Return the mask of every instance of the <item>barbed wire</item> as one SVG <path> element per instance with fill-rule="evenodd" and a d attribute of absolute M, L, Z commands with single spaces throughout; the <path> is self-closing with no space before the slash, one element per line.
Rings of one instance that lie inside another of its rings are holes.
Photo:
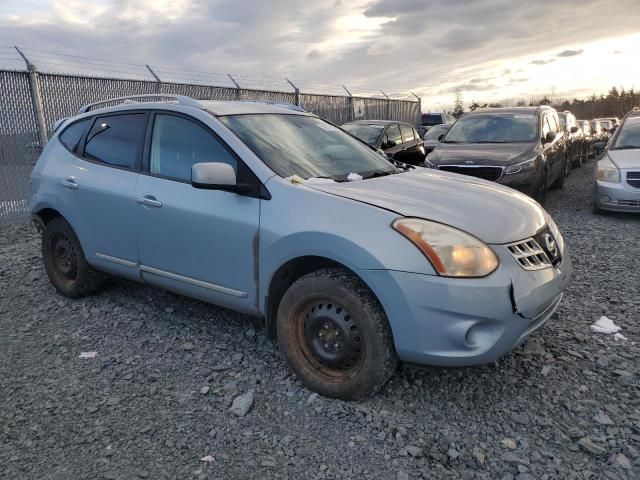
<path fill-rule="evenodd" d="M 110 60 L 29 47 L 18 47 L 35 67 L 44 73 L 59 74 L 91 74 L 101 76 L 108 74 L 117 74 L 137 80 L 142 79 L 156 81 L 149 68 L 159 77 L 161 82 L 180 83 L 191 83 L 223 88 L 237 88 L 229 76 L 243 88 L 255 90 L 266 90 L 293 93 L 294 89 L 284 77 L 256 76 L 241 73 L 231 74 L 160 65 L 151 65 L 115 60 Z M 343 85 L 322 83 L 293 77 L 291 81 L 299 90 L 301 94 L 325 94 L 337 96 L 348 96 Z M 24 66 L 24 61 L 13 46 L 0 45 L 0 70 L 5 62 L 21 62 Z M 362 85 L 349 85 L 348 90 L 354 97 L 363 96 L 384 99 L 381 91 Z M 411 98 L 409 93 L 387 93 L 390 98 Z"/>

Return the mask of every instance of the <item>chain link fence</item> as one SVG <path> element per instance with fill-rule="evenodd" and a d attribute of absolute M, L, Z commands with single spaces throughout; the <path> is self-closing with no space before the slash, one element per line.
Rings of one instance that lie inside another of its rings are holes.
<path fill-rule="evenodd" d="M 416 125 L 419 120 L 420 104 L 419 99 L 413 100 L 342 95 L 331 95 L 302 92 L 291 83 L 293 92 L 214 86 L 199 84 L 127 79 L 37 72 L 33 66 L 28 64 L 28 71 L 0 70 L 0 224 L 24 221 L 27 217 L 27 192 L 29 175 L 46 141 L 51 135 L 56 120 L 73 115 L 84 105 L 105 99 L 134 95 L 163 93 L 185 95 L 200 100 L 247 100 L 291 103 L 299 105 L 305 110 L 338 124 L 359 119 L 389 119 L 408 122 Z"/>

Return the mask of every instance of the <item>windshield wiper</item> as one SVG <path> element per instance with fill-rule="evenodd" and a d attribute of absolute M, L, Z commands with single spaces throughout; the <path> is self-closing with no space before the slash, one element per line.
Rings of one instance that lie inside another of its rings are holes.
<path fill-rule="evenodd" d="M 624 146 L 615 147 L 610 150 L 616 150 L 635 149 L 640 149 L 640 145 L 622 145 Z"/>

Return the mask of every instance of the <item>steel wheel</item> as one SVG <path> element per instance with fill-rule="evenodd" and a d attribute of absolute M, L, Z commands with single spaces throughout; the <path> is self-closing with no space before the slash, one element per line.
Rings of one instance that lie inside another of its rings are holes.
<path fill-rule="evenodd" d="M 296 328 L 296 334 L 300 348 L 299 354 L 301 358 L 316 375 L 322 377 L 324 381 L 342 383 L 356 376 L 364 363 L 366 344 L 360 330 L 360 326 L 356 319 L 345 309 L 337 303 L 324 298 L 318 298 L 305 303 L 295 314 Z"/>
<path fill-rule="evenodd" d="M 51 254 L 55 271 L 60 280 L 66 283 L 72 283 L 77 279 L 78 269 L 77 253 L 71 241 L 67 236 L 60 232 L 55 232 L 49 240 L 49 247 L 51 250 Z"/>

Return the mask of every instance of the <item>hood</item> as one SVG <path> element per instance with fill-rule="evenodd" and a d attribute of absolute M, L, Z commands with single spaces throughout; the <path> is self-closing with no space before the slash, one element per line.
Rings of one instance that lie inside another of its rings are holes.
<path fill-rule="evenodd" d="M 471 177 L 423 168 L 417 168 L 413 171 L 359 181 L 313 185 L 312 188 L 328 193 L 348 198 L 383 208 L 408 217 L 417 217 L 449 225 L 470 233 L 487 243 L 499 244 L 512 242 L 526 238 L 535 234 L 545 225 L 546 212 L 538 203 L 529 197 L 514 190 L 495 183 L 485 181 Z"/>
<path fill-rule="evenodd" d="M 608 150 L 608 156 L 619 169 L 635 169 L 640 170 L 640 149 L 628 149 L 626 150 Z"/>
<path fill-rule="evenodd" d="M 455 144 L 439 143 L 437 147 L 430 155 L 429 160 L 433 163 L 440 165 L 450 165 L 465 164 L 465 162 L 471 161 L 478 165 L 506 165 L 518 163 L 536 155 L 536 151 L 535 144 L 525 143 L 503 144 Z"/>

